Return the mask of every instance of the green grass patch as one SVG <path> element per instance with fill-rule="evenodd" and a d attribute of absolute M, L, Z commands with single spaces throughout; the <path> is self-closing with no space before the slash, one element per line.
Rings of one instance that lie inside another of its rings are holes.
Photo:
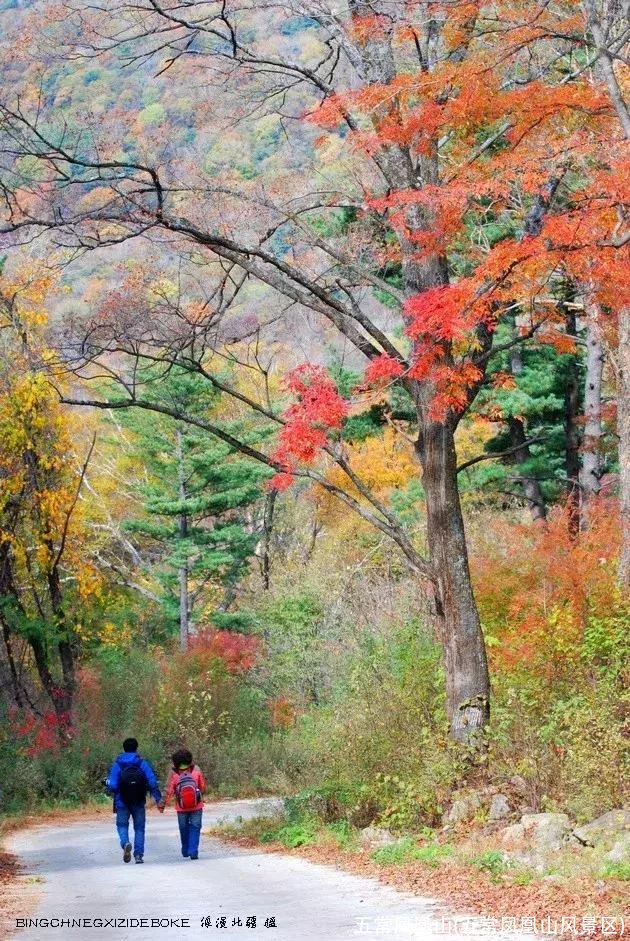
<path fill-rule="evenodd" d="M 325 826 L 322 834 L 333 841 L 337 845 L 339 849 L 346 850 L 354 846 L 357 841 L 357 835 L 356 830 L 345 820 L 331 823 Z"/>
<path fill-rule="evenodd" d="M 511 875 L 511 882 L 513 885 L 525 887 L 530 885 L 536 879 L 536 874 L 533 870 L 525 868 L 514 870 Z"/>
<path fill-rule="evenodd" d="M 314 843 L 321 828 L 320 822 L 314 817 L 303 816 L 289 822 L 284 820 L 282 826 L 269 827 L 261 833 L 259 838 L 261 843 L 270 843 L 277 842 L 288 848 L 293 848 Z"/>
<path fill-rule="evenodd" d="M 444 859 L 453 854 L 453 847 L 448 844 L 442 844 L 432 843 L 421 847 L 408 836 L 396 842 L 376 849 L 372 854 L 372 859 L 380 866 L 397 865 L 403 865 L 410 862 L 417 861 L 436 869 Z"/>
<path fill-rule="evenodd" d="M 625 881 L 630 881 L 630 863 L 624 862 L 616 862 L 608 861 L 602 868 L 600 872 L 600 877 L 606 879 L 615 879 Z"/>

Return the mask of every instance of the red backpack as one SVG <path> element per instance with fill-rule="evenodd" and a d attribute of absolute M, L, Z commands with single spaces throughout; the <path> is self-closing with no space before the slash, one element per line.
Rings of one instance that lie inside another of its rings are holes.
<path fill-rule="evenodd" d="M 191 773 L 185 771 L 180 776 L 175 788 L 175 795 L 178 806 L 185 811 L 193 811 L 202 799 L 201 791 Z"/>

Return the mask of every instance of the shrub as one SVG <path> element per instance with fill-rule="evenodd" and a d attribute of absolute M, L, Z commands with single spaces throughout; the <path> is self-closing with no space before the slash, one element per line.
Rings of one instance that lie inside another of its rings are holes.
<path fill-rule="evenodd" d="M 440 817 L 443 797 L 461 772 L 461 759 L 448 737 L 444 706 L 444 685 L 439 650 L 422 625 L 411 620 L 391 636 L 381 638 L 363 637 L 347 671 L 347 679 L 339 685 L 333 698 L 327 704 L 310 709 L 287 733 L 288 741 L 299 741 L 311 758 L 303 773 L 309 782 L 324 782 L 337 793 L 336 800 L 345 807 L 342 813 L 358 826 L 365 826 L 378 816 L 384 824 L 398 830 L 435 824 Z M 363 822 L 350 818 L 349 803 L 354 804 L 358 816 L 362 806 L 366 811 Z M 352 802 L 339 798 L 344 791 L 353 795 Z"/>
<path fill-rule="evenodd" d="M 471 858 L 470 864 L 481 871 L 489 873 L 493 881 L 498 881 L 498 878 L 502 875 L 506 868 L 507 863 L 503 853 L 496 851 L 490 850 Z"/>
<path fill-rule="evenodd" d="M 604 502 L 590 512 L 588 529 L 576 542 L 570 539 L 563 513 L 552 513 L 547 529 L 492 526 L 491 536 L 475 559 L 476 589 L 490 653 L 494 698 L 490 731 L 490 768 L 499 778 L 519 773 L 527 779 L 535 809 L 561 809 L 584 821 L 624 802 L 623 784 L 630 770 L 624 731 L 629 698 L 624 678 L 628 653 L 628 604 L 621 594 L 616 577 L 617 525 L 612 507 Z"/>

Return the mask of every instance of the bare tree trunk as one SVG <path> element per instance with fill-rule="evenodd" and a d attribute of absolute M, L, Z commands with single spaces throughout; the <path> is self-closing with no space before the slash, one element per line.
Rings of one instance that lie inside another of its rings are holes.
<path fill-rule="evenodd" d="M 630 308 L 626 307 L 620 311 L 619 318 L 618 388 L 617 399 L 617 426 L 619 441 L 618 447 L 620 471 L 620 505 L 622 540 L 619 567 L 619 578 L 622 585 L 630 589 Z"/>
<path fill-rule="evenodd" d="M 616 355 L 611 353 L 610 359 L 615 369 L 617 381 L 617 409 L 618 451 L 620 470 L 620 509 L 622 540 L 619 564 L 619 579 L 623 586 L 630 587 L 630 308 L 621 308 L 618 317 L 618 337 L 619 347 Z M 595 74 L 606 84 L 610 98 L 626 140 L 630 140 L 630 114 L 614 69 L 614 60 L 609 47 L 610 40 L 619 36 L 627 22 L 627 3 L 598 6 L 594 0 L 583 0 L 583 6 L 591 33 L 599 56 L 594 68 Z"/>
<path fill-rule="evenodd" d="M 264 514 L 261 568 L 264 589 L 269 591 L 271 580 L 271 540 L 273 528 L 274 512 L 277 495 L 277 490 L 271 490 L 266 497 Z"/>
<path fill-rule="evenodd" d="M 602 427 L 601 418 L 604 354 L 598 309 L 595 303 L 586 296 L 585 300 L 586 320 L 586 368 L 584 398 L 584 410 L 585 420 L 582 450 L 582 465 L 579 478 L 582 504 L 582 525 L 584 525 L 587 506 L 590 499 L 599 493 L 601 472 L 601 447 Z"/>
<path fill-rule="evenodd" d="M 569 364 L 565 389 L 565 465 L 568 523 L 569 532 L 572 538 L 576 537 L 579 531 L 580 518 L 579 473 L 580 469 L 579 450 L 580 439 L 578 423 L 579 407 L 579 397 L 578 364 L 575 356 L 571 356 Z M 575 338 L 577 334 L 577 327 L 575 311 L 567 306 L 565 310 L 565 321 L 567 335 Z"/>
<path fill-rule="evenodd" d="M 606 84 L 610 98 L 626 137 L 630 139 L 630 114 L 614 70 L 614 60 L 609 49 L 607 40 L 611 33 L 611 27 L 613 23 L 613 17 L 605 18 L 597 7 L 595 0 L 583 0 L 583 7 L 586 15 L 587 23 L 592 35 L 599 57 L 595 64 L 595 71 L 601 75 Z M 622 5 L 620 3 L 617 18 L 622 27 L 626 24 Z M 603 9 L 607 12 L 613 9 L 613 4 L 605 4 Z M 627 9 L 625 15 L 627 17 Z"/>
<path fill-rule="evenodd" d="M 57 691 L 57 710 L 60 721 L 59 734 L 64 738 L 66 726 L 72 723 L 72 714 L 76 689 L 76 650 L 72 637 L 68 634 L 66 615 L 64 611 L 60 577 L 57 563 L 55 563 L 48 575 L 48 582 L 52 611 L 56 624 L 57 631 L 62 635 L 57 644 L 63 680 L 62 688 Z"/>
<path fill-rule="evenodd" d="M 188 650 L 190 628 L 189 627 L 189 571 L 187 561 L 179 568 L 179 603 L 180 649 L 184 651 Z M 183 504 L 186 498 L 186 486 L 182 434 L 178 427 L 176 436 L 177 446 L 179 497 Z M 179 536 L 182 541 L 186 539 L 188 534 L 188 519 L 186 513 L 182 512 L 179 516 Z"/>
<path fill-rule="evenodd" d="M 188 650 L 189 634 L 189 603 L 188 580 L 188 567 L 182 566 L 179 571 L 180 597 L 180 647 L 182 651 Z"/>
<path fill-rule="evenodd" d="M 489 716 L 490 700 L 490 683 L 484 641 L 471 583 L 464 526 L 457 484 L 457 464 L 453 430 L 450 424 L 430 423 L 421 433 L 416 447 L 423 469 L 423 485 L 426 493 L 428 545 L 436 583 L 436 612 L 445 665 L 448 716 L 452 735 L 458 741 L 472 745 L 477 744 Z"/>

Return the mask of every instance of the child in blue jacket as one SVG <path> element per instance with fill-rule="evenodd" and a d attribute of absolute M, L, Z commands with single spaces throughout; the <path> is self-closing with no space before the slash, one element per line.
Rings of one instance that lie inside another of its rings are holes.
<path fill-rule="evenodd" d="M 134 834 L 133 856 L 137 864 L 143 863 L 145 837 L 146 803 L 146 796 L 149 791 L 157 804 L 161 801 L 161 794 L 156 776 L 150 764 L 138 754 L 138 741 L 134 738 L 127 738 L 123 743 L 123 752 L 115 759 L 106 782 L 107 786 L 114 796 L 114 808 L 116 815 L 116 825 L 125 864 L 131 862 L 132 848 L 129 838 L 129 819 L 133 819 Z"/>

